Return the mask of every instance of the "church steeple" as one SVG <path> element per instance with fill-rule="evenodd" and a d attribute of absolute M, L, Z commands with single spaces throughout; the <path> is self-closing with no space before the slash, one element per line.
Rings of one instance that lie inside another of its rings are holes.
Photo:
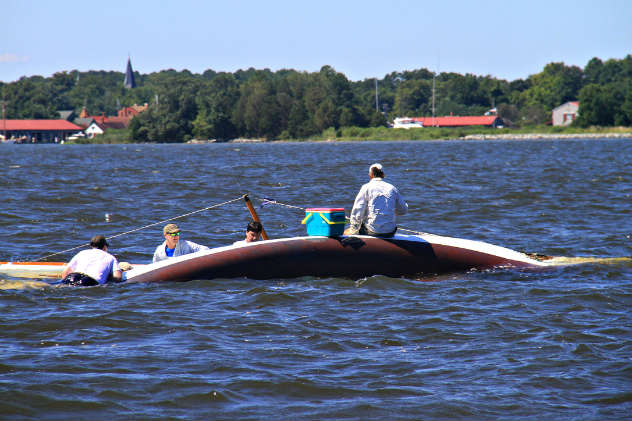
<path fill-rule="evenodd" d="M 131 60 L 128 56 L 128 59 L 124 83 L 125 88 L 131 89 L 136 87 L 136 85 L 132 68 L 131 64 Z"/>

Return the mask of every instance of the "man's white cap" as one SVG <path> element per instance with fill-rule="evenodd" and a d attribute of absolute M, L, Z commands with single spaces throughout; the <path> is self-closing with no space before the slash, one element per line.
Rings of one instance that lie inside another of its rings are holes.
<path fill-rule="evenodd" d="M 371 165 L 369 169 L 369 173 L 371 172 L 373 168 L 375 168 L 379 170 L 383 170 L 383 168 L 381 164 L 379 163 L 375 163 Z"/>

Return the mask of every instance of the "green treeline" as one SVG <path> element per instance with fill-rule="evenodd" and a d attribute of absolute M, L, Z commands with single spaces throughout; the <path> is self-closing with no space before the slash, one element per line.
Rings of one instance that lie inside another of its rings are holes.
<path fill-rule="evenodd" d="M 249 69 L 230 73 L 208 70 L 201 74 L 182 71 L 169 70 L 143 75 L 135 73 L 137 87 L 129 90 L 123 87 L 124 74 L 120 72 L 90 71 L 59 72 L 48 78 L 39 76 L 25 77 L 13 83 L 0 83 L 6 106 L 6 118 L 58 118 L 57 110 L 80 110 L 85 106 L 91 115 L 115 115 L 119 108 L 136 104 L 150 103 L 149 109 L 133 119 L 126 136 L 138 142 L 178 142 L 194 138 L 226 140 L 236 138 L 299 139 L 318 137 L 347 128 L 365 128 L 386 126 L 387 122 L 398 116 L 432 116 L 433 83 L 435 87 L 435 115 L 480 115 L 494 106 L 509 127 L 522 128 L 540 125 L 550 121 L 552 109 L 568 101 L 580 100 L 579 117 L 573 124 L 580 127 L 595 126 L 632 126 L 632 54 L 620 60 L 611 59 L 604 62 L 597 58 L 591 59 L 583 69 L 561 63 L 549 63 L 540 73 L 510 82 L 489 76 L 464 75 L 444 72 L 436 75 L 425 69 L 390 73 L 378 82 L 378 112 L 376 108 L 375 79 L 352 82 L 328 65 L 313 73 L 285 70 L 276 71 Z"/>

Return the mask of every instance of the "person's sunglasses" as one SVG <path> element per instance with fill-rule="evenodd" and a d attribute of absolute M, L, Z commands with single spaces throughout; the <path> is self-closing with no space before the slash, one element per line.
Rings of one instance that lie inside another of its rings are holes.
<path fill-rule="evenodd" d="M 173 237 L 180 236 L 180 232 L 175 232 L 177 233 L 169 233 L 167 234 Z"/>

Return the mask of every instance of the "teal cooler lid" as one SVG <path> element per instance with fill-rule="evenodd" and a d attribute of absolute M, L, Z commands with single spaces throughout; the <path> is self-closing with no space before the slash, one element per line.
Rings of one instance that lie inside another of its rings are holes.
<path fill-rule="evenodd" d="M 340 211 L 344 212 L 344 208 L 308 208 L 304 211 L 306 211 L 306 213 L 313 212 L 329 212 Z"/>
<path fill-rule="evenodd" d="M 301 223 L 306 225 L 308 235 L 313 236 L 338 236 L 342 235 L 346 221 L 344 210 L 344 208 L 326 208 L 307 208 L 305 217 Z"/>

